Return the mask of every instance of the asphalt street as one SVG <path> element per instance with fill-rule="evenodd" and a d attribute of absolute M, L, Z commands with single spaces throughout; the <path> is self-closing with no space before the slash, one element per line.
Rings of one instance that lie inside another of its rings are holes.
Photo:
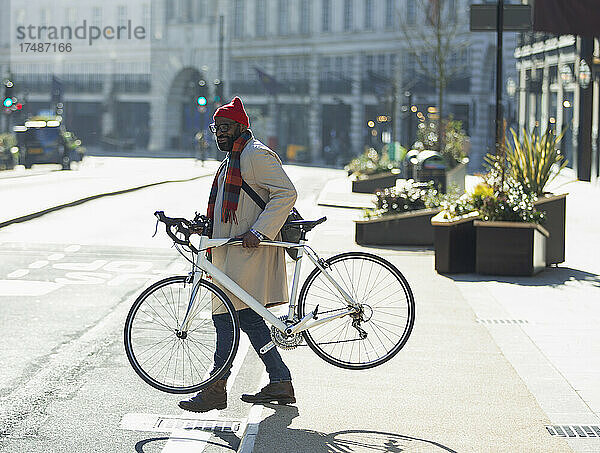
<path fill-rule="evenodd" d="M 361 210 L 318 205 L 323 188 L 336 179 L 346 183 L 344 171 L 294 166 L 285 167 L 301 195 L 296 205 L 305 218 L 329 217 L 309 235 L 309 244 L 324 258 L 346 251 L 361 250 L 384 256 L 399 268 L 409 281 L 416 299 L 416 324 L 407 345 L 396 357 L 380 367 L 359 372 L 340 369 L 324 362 L 305 346 L 281 353 L 292 372 L 298 403 L 291 406 L 250 406 L 238 400 L 241 393 L 257 390 L 266 382 L 261 363 L 243 340 L 228 385 L 229 407 L 197 417 L 177 408 L 179 396 L 160 393 L 143 382 L 130 368 L 123 350 L 122 329 L 129 306 L 144 287 L 166 275 L 185 273 L 187 264 L 174 250 L 164 231 L 154 236 L 154 210 L 163 210 L 170 216 L 190 217 L 205 208 L 215 163 L 199 168 L 190 160 L 147 160 L 136 169 L 134 161 L 105 158 L 81 174 L 34 167 L 35 177 L 25 172 L 0 179 L 0 197 L 8 193 L 13 181 L 28 188 L 10 206 L 47 203 L 60 193 L 61 178 L 85 181 L 86 193 L 106 188 L 134 171 L 130 181 L 145 185 L 161 167 L 168 171 L 168 179 L 190 179 L 89 201 L 0 229 L 0 334 L 3 338 L 0 359 L 0 452 L 227 452 L 253 445 L 255 453 L 396 452 L 600 452 L 600 437 L 566 439 L 548 434 L 547 425 L 598 425 L 598 376 L 597 333 L 599 281 L 596 261 L 580 240 L 594 236 L 594 224 L 582 208 L 595 193 L 571 187 L 566 265 L 548 269 L 534 278 L 496 279 L 471 275 L 441 276 L 433 270 L 434 253 L 431 247 L 360 247 L 354 243 L 354 222 Z M 328 197 L 337 204 L 344 192 L 341 188 Z"/>
<path fill-rule="evenodd" d="M 148 386 L 131 369 L 123 352 L 122 337 L 123 322 L 130 305 L 144 286 L 163 277 L 188 272 L 188 265 L 171 247 L 171 242 L 162 229 L 153 239 L 155 225 L 154 210 L 164 210 L 168 215 L 193 217 L 195 211 L 204 211 L 212 177 L 161 185 L 113 197 L 95 200 L 0 229 L 0 334 L 3 340 L 0 368 L 0 452 L 121 451 L 201 451 L 230 451 L 238 449 L 241 432 L 208 435 L 201 431 L 173 434 L 172 430 L 148 434 L 140 423 L 122 427 L 122 421 L 133 415 L 191 416 L 176 407 L 180 396 L 161 393 Z M 239 400 L 239 393 L 255 390 L 263 372 L 254 353 L 246 355 L 247 342 L 243 342 L 240 349 L 235 380 L 231 382 L 230 404 L 227 410 L 209 416 L 244 422 L 251 407 Z M 35 193 L 69 187 L 60 178 L 73 182 L 83 177 L 75 172 L 57 172 L 39 165 L 34 176 L 23 172 L 4 179 L 2 183 L 11 185 L 13 195 L 20 186 L 20 203 L 27 206 L 27 196 L 35 197 Z M 288 170 L 301 195 L 296 206 L 308 217 L 319 215 L 316 199 L 323 184 L 335 171 L 291 166 Z"/>

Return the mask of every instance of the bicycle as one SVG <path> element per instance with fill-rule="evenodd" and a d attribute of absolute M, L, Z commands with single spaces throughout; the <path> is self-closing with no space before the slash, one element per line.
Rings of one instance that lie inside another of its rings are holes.
<path fill-rule="evenodd" d="M 346 252 L 323 260 L 306 242 L 306 234 L 325 220 L 326 216 L 314 221 L 299 220 L 286 223 L 283 228 L 296 228 L 301 232 L 299 243 L 263 240 L 259 245 L 298 249 L 287 314 L 278 318 L 208 260 L 205 251 L 222 246 L 241 246 L 241 240 L 233 238 L 210 238 L 206 235 L 210 225 L 207 218 L 198 214 L 193 220 L 166 217 L 163 211 L 156 211 L 157 225 L 162 221 L 178 252 L 193 265 L 188 275 L 168 277 L 147 287 L 133 303 L 125 322 L 124 339 L 126 354 L 133 369 L 146 383 L 161 391 L 178 394 L 202 390 L 220 378 L 232 365 L 240 340 L 240 330 L 237 312 L 227 295 L 214 281 L 235 295 L 270 324 L 271 341 L 260 349 L 260 355 L 275 347 L 294 349 L 304 341 L 323 360 L 338 367 L 357 370 L 371 368 L 387 362 L 403 348 L 412 331 L 415 315 L 414 298 L 408 282 L 395 266 L 379 256 L 361 252 Z M 224 314 L 234 333 L 225 364 L 213 371 L 216 346 L 216 334 L 212 316 L 216 312 Z M 299 293 L 298 286 L 303 255 L 307 255 L 315 267 L 305 280 Z M 191 240 L 192 235 L 200 237 L 197 248 Z"/>

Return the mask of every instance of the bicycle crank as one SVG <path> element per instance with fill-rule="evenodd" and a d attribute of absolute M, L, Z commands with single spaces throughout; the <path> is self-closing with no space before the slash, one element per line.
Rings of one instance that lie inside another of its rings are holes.
<path fill-rule="evenodd" d="M 287 350 L 294 349 L 302 343 L 303 337 L 301 333 L 289 334 L 289 335 L 281 331 L 274 326 L 271 326 L 271 338 L 273 343 L 278 347 L 282 349 Z M 282 316 L 278 319 L 280 319 L 289 326 L 296 324 L 298 321 L 297 317 L 291 320 L 287 320 L 287 316 Z"/>

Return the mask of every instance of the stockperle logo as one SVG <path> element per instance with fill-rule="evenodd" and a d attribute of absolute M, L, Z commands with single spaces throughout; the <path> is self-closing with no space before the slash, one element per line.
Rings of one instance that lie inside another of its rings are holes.
<path fill-rule="evenodd" d="M 36 66 L 41 72 L 66 73 L 148 73 L 150 68 L 151 50 L 151 5 L 153 0 L 56 0 L 51 2 L 47 0 L 10 0 L 10 52 L 12 72 L 29 71 L 37 72 Z"/>

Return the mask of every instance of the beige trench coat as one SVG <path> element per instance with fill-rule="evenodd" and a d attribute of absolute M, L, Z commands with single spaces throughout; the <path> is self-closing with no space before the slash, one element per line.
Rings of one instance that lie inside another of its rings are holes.
<path fill-rule="evenodd" d="M 236 213 L 237 223 L 233 222 L 222 223 L 220 216 L 222 206 L 225 171 L 221 171 L 218 180 L 218 191 L 214 210 L 213 238 L 230 238 L 247 232 L 253 228 L 272 240 L 281 240 L 279 232 L 296 200 L 297 196 L 296 190 L 282 167 L 282 163 L 277 154 L 256 139 L 249 140 L 241 154 L 240 162 L 242 179 L 267 203 L 264 211 L 241 189 Z M 285 261 L 285 249 L 278 247 L 260 246 L 254 250 L 237 246 L 224 246 L 212 250 L 212 263 L 226 274 L 259 302 L 265 305 L 276 305 L 288 302 L 287 275 Z M 248 308 L 241 300 L 219 285 L 231 300 L 237 310 Z M 213 303 L 213 312 L 218 313 L 225 310 Z"/>

